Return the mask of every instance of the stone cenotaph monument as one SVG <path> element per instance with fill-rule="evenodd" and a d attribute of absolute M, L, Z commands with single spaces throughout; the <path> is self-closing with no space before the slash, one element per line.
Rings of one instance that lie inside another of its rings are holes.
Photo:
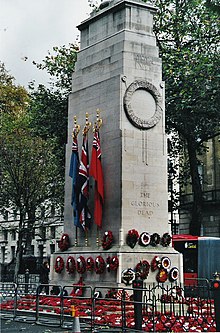
<path fill-rule="evenodd" d="M 52 281 L 67 284 L 76 283 L 81 277 L 86 285 L 115 286 L 123 286 L 128 276 L 127 285 L 132 279 L 132 272 L 140 271 L 146 284 L 178 280 L 182 283 L 182 256 L 173 249 L 170 242 L 168 218 L 167 165 L 167 151 L 165 129 L 165 109 L 164 105 L 165 87 L 162 78 L 162 65 L 153 31 L 153 19 L 156 9 L 153 5 L 137 0 L 114 0 L 103 2 L 98 10 L 78 26 L 81 34 L 81 44 L 72 81 L 72 92 L 69 97 L 68 140 L 66 155 L 64 233 L 69 235 L 70 247 L 64 251 L 57 253 L 52 257 L 55 266 L 56 256 L 60 256 L 65 264 L 70 256 L 77 268 L 70 274 L 64 269 L 58 275 L 53 269 L 51 273 Z M 69 168 L 72 149 L 72 133 L 74 125 L 74 116 L 81 128 L 77 134 L 80 158 L 83 137 L 82 132 L 86 122 L 86 112 L 89 154 L 91 158 L 92 145 L 94 133 L 92 129 L 95 122 L 101 118 L 99 131 L 101 147 L 101 158 L 104 188 L 104 199 L 101 226 L 97 227 L 93 217 L 95 182 L 90 178 L 88 206 L 92 216 L 90 226 L 86 231 L 74 225 L 73 208 L 71 204 L 72 190 L 72 180 L 69 174 Z M 138 232 L 139 238 L 135 244 L 135 233 Z M 110 245 L 103 249 L 103 240 Z M 101 110 L 97 116 L 97 109 Z"/>

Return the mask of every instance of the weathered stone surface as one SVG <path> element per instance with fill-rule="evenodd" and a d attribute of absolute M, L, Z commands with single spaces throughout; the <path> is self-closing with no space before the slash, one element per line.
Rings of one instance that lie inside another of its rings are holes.
<path fill-rule="evenodd" d="M 123 269 L 132 268 L 141 260 L 151 261 L 156 253 L 160 256 L 169 255 L 172 259 L 172 265 L 181 267 L 181 257 L 171 247 L 165 248 L 161 246 L 144 248 L 139 245 L 132 249 L 126 245 L 126 236 L 128 231 L 134 228 L 140 233 L 145 232 L 162 234 L 169 231 L 168 221 L 167 168 L 164 104 L 164 85 L 162 81 L 161 61 L 158 55 L 155 37 L 153 33 L 153 15 L 155 11 L 154 7 L 141 1 L 133 0 L 110 1 L 112 2 L 78 26 L 81 33 L 81 50 L 78 55 L 76 70 L 73 75 L 72 92 L 69 99 L 68 141 L 66 155 L 65 211 L 64 224 L 65 232 L 69 234 L 73 246 L 75 242 L 75 228 L 73 224 L 71 201 L 71 181 L 69 175 L 69 165 L 71 150 L 71 136 L 73 124 L 73 118 L 76 114 L 78 123 L 83 127 L 85 123 L 85 112 L 89 113 L 91 122 L 96 121 L 96 108 L 100 109 L 103 122 L 100 132 L 102 152 L 102 163 L 104 175 L 105 200 L 103 212 L 103 229 L 98 235 L 94 222 L 88 233 L 88 246 L 85 246 L 85 234 L 78 229 L 78 246 L 73 247 L 61 255 L 66 259 L 70 254 L 76 257 L 80 255 L 97 257 L 100 253 L 105 259 L 109 255 L 118 255 L 120 264 L 117 274 L 113 272 L 101 275 L 86 273 L 84 277 L 85 282 L 92 283 L 119 284 L 121 280 L 121 273 Z M 101 240 L 105 230 L 112 230 L 114 237 L 114 244 L 110 250 L 104 252 L 97 242 L 97 236 Z M 89 207 L 93 209 L 93 198 L 94 184 L 91 180 Z M 155 273 L 150 272 L 147 282 L 155 282 Z M 70 276 L 64 271 L 61 276 L 63 281 L 68 281 Z M 92 147 L 93 132 L 89 132 L 89 147 Z M 78 135 L 79 150 L 81 151 L 82 136 Z M 57 280 L 57 274 L 53 273 L 52 278 Z M 77 281 L 77 274 L 71 278 Z"/>

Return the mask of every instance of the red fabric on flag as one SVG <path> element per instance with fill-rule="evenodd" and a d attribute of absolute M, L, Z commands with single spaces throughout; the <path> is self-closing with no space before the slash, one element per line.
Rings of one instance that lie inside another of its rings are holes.
<path fill-rule="evenodd" d="M 102 224 L 102 213 L 104 198 L 104 190 L 103 177 L 103 173 L 101 161 L 101 150 L 99 132 L 95 131 L 94 135 L 92 153 L 90 167 L 90 176 L 92 176 L 95 180 L 95 195 L 94 216 L 94 220 L 97 226 L 101 228 Z"/>

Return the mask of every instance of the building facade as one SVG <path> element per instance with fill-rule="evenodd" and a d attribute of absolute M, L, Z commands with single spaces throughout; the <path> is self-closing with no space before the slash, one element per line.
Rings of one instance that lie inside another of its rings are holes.
<path fill-rule="evenodd" d="M 206 144 L 206 150 L 201 157 L 199 156 L 200 161 L 199 170 L 201 181 L 202 188 L 203 192 L 203 211 L 202 209 L 203 220 L 200 235 L 203 236 L 209 236 L 220 237 L 220 135 L 209 140 Z M 193 199 L 193 195 L 190 184 L 181 189 L 179 216 L 180 218 L 179 233 L 184 234 L 189 234 L 189 223 L 191 216 L 191 211 Z"/>

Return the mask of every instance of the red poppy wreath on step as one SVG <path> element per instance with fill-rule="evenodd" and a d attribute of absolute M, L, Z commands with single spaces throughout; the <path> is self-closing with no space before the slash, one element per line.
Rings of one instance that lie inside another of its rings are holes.
<path fill-rule="evenodd" d="M 67 258 L 66 265 L 66 269 L 69 274 L 70 272 L 70 274 L 75 272 L 76 266 L 75 260 L 74 257 L 70 256 Z"/>
<path fill-rule="evenodd" d="M 111 248 L 113 241 L 113 233 L 110 231 L 106 231 L 104 234 L 102 242 L 102 246 L 104 250 L 107 250 Z"/>
<path fill-rule="evenodd" d="M 139 245 L 143 246 L 144 247 L 148 246 L 150 244 L 151 238 L 150 234 L 146 232 L 145 232 L 141 233 L 141 234 L 139 238 Z"/>
<path fill-rule="evenodd" d="M 94 259 L 92 257 L 88 257 L 86 261 L 86 270 L 89 271 L 93 271 L 94 269 Z"/>
<path fill-rule="evenodd" d="M 85 273 L 86 269 L 86 261 L 84 257 L 82 256 L 81 256 L 77 258 L 76 265 L 76 269 L 79 274 L 81 274 Z"/>
<path fill-rule="evenodd" d="M 169 233 L 164 233 L 160 241 L 161 245 L 165 247 L 168 247 L 170 245 L 171 241 L 171 235 L 170 237 Z"/>
<path fill-rule="evenodd" d="M 110 257 L 110 255 L 106 260 L 107 265 L 106 267 L 109 273 L 111 271 L 116 271 L 118 268 L 119 264 L 119 260 L 117 256 Z"/>
<path fill-rule="evenodd" d="M 59 242 L 58 243 L 58 247 L 59 247 L 61 251 L 65 251 L 66 250 L 70 247 L 70 243 L 69 236 L 68 234 L 64 233 L 61 238 Z"/>
<path fill-rule="evenodd" d="M 136 274 L 137 272 L 142 280 L 143 278 L 143 280 L 147 278 L 149 273 L 150 265 L 148 261 L 146 260 L 142 260 L 144 261 L 140 261 L 136 266 L 135 268 Z"/>
<path fill-rule="evenodd" d="M 102 274 L 105 270 L 106 264 L 105 266 L 105 261 L 102 257 L 102 256 L 99 255 L 95 260 L 95 270 L 96 274 Z"/>
<path fill-rule="evenodd" d="M 132 229 L 130 230 L 129 230 L 127 235 L 126 240 L 127 245 L 131 247 L 132 248 L 134 248 L 138 240 L 139 236 L 139 234 L 137 230 L 133 229 Z"/>
<path fill-rule="evenodd" d="M 61 256 L 57 256 L 55 261 L 55 265 L 54 269 L 55 267 L 55 272 L 57 273 L 61 273 L 64 268 L 64 261 L 62 257 Z"/>

